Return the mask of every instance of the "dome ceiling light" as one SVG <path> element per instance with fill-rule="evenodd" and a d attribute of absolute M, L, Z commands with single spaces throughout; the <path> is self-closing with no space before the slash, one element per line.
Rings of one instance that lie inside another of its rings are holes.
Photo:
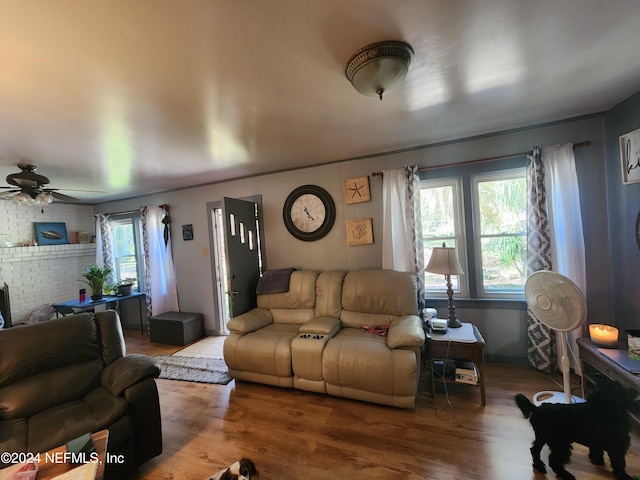
<path fill-rule="evenodd" d="M 409 44 L 399 41 L 383 41 L 366 46 L 353 54 L 347 63 L 345 72 L 348 79 L 359 93 L 368 96 L 378 96 L 382 101 L 383 94 L 392 90 L 400 85 L 405 79 L 414 53 L 413 49 Z"/>

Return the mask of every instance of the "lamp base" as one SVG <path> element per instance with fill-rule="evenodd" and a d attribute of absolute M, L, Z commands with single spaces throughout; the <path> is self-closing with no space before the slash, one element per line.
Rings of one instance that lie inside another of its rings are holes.
<path fill-rule="evenodd" d="M 460 328 L 462 325 L 462 323 L 455 317 L 448 319 L 448 327 L 451 328 Z"/>

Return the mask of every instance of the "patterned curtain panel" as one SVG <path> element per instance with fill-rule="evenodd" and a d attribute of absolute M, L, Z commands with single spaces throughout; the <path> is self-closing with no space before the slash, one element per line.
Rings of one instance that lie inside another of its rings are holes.
<path fill-rule="evenodd" d="M 96 221 L 96 264 L 101 267 L 108 266 L 112 269 L 112 273 L 107 283 L 115 283 L 115 266 L 113 240 L 113 234 L 109 214 L 98 213 Z"/>
<path fill-rule="evenodd" d="M 539 270 L 552 270 L 551 255 L 551 246 L 544 179 L 545 173 L 540 148 L 536 147 L 528 158 L 527 167 L 527 240 L 528 244 L 527 259 L 527 275 Z M 556 369 L 557 363 L 555 333 L 548 327 L 538 321 L 527 311 L 527 338 L 529 363 L 541 371 L 550 372 Z"/>
<path fill-rule="evenodd" d="M 150 276 L 150 271 L 149 267 L 150 263 L 149 254 L 149 244 L 148 221 L 148 211 L 146 206 L 140 208 L 141 218 L 143 248 L 144 268 L 144 280 L 146 300 L 147 317 L 150 318 L 152 315 L 152 298 Z"/>
<path fill-rule="evenodd" d="M 419 170 L 417 166 L 406 166 L 404 170 L 407 179 L 408 207 L 408 216 L 411 220 L 410 224 L 411 228 L 411 241 L 414 248 L 414 270 L 416 274 L 418 283 L 419 303 L 419 311 L 422 312 L 426 305 L 425 300 L 424 275 L 424 247 L 423 242 L 420 194 L 420 185 Z"/>

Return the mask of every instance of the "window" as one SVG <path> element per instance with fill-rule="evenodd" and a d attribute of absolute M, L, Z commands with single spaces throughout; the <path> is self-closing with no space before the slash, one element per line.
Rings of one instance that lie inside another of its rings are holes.
<path fill-rule="evenodd" d="M 489 170 L 488 165 L 484 165 L 430 173 L 441 177 L 421 181 L 421 210 L 425 265 L 428 264 L 432 248 L 444 244 L 454 247 L 465 274 L 450 277 L 457 297 L 482 298 L 508 298 L 523 299 L 526 269 L 526 169 L 520 167 L 523 163 L 512 160 L 502 164 L 500 170 Z M 425 287 L 427 296 L 443 296 L 447 290 L 442 275 L 425 273 Z"/>
<path fill-rule="evenodd" d="M 526 179 L 524 169 L 517 169 L 490 174 L 473 176 L 474 220 L 474 236 L 476 243 L 475 248 L 478 253 L 476 263 L 478 290 L 480 296 L 523 296 L 526 271 Z"/>
<path fill-rule="evenodd" d="M 133 280 L 133 290 L 144 291 L 142 270 L 143 263 L 141 243 L 141 224 L 139 216 L 111 219 L 114 248 L 113 254 L 115 266 L 115 280 L 119 282 L 123 280 Z"/>
<path fill-rule="evenodd" d="M 422 182 L 420 198 L 425 259 L 425 266 L 428 264 L 433 247 L 439 247 L 444 243 L 449 247 L 455 247 L 458 254 L 461 265 L 465 264 L 464 248 L 459 247 L 465 245 L 463 232 L 460 179 L 450 179 L 427 181 Z M 425 273 L 425 288 L 429 294 L 441 294 L 446 292 L 446 286 L 442 275 Z M 466 282 L 460 280 L 462 276 L 453 275 L 451 279 L 453 291 L 463 296 L 466 295 Z"/>

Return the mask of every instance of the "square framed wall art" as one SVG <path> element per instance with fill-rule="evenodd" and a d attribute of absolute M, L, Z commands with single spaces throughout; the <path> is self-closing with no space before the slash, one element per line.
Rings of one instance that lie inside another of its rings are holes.
<path fill-rule="evenodd" d="M 343 185 L 345 205 L 367 202 L 371 201 L 370 189 L 368 176 L 363 176 L 344 180 Z"/>
<path fill-rule="evenodd" d="M 372 218 L 351 220 L 346 222 L 347 242 L 349 246 L 365 245 L 374 243 L 373 239 L 372 222 Z"/>
<path fill-rule="evenodd" d="M 35 234 L 37 244 L 41 246 L 54 245 L 64 245 L 69 243 L 67 234 L 66 225 L 64 222 L 34 222 Z"/>
<path fill-rule="evenodd" d="M 635 130 L 619 137 L 623 185 L 626 184 L 640 182 L 640 129 Z"/>

